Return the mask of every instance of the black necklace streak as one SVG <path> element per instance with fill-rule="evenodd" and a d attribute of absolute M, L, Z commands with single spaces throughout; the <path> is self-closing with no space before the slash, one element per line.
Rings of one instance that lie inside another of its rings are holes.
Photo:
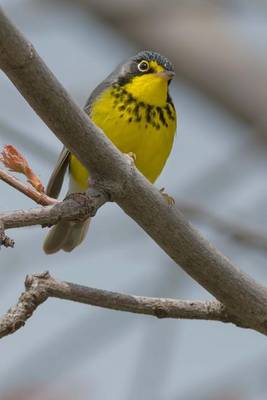
<path fill-rule="evenodd" d="M 127 119 L 129 123 L 134 122 L 140 122 L 142 119 L 142 110 L 144 110 L 145 128 L 149 125 L 153 126 L 157 131 L 162 126 L 168 127 L 168 120 L 175 120 L 175 112 L 173 104 L 168 94 L 166 107 L 161 107 L 148 104 L 138 100 L 132 95 L 124 89 L 121 85 L 117 84 L 113 84 L 111 94 L 114 97 L 113 108 L 118 108 L 119 111 L 121 111 L 120 118 L 123 118 L 125 112 L 131 116 Z"/>

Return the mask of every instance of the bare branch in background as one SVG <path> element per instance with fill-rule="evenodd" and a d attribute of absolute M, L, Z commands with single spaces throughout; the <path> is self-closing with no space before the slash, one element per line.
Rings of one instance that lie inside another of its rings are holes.
<path fill-rule="evenodd" d="M 181 203 L 183 202 L 178 203 L 179 208 L 188 218 L 206 223 L 208 226 L 212 227 L 218 231 L 229 236 L 232 239 L 238 242 L 243 245 L 248 245 L 252 247 L 256 248 L 260 250 L 267 251 L 267 235 L 263 232 L 261 232 L 253 228 L 228 220 L 222 218 L 217 216 L 203 208 L 196 205 Z"/>
<path fill-rule="evenodd" d="M 152 237 L 167 254 L 193 278 L 217 298 L 242 325 L 252 328 L 267 335 L 267 289 L 248 275 L 238 269 L 195 230 L 175 207 L 169 207 L 159 192 L 127 161 L 125 156 L 121 154 L 103 133 L 73 101 L 38 55 L 32 46 L 0 11 L 0 66 L 22 94 L 32 107 L 69 150 L 76 155 L 86 168 L 92 173 L 105 194 L 113 200 Z"/>
<path fill-rule="evenodd" d="M 44 193 L 40 192 L 31 185 L 23 182 L 6 171 L 0 168 L 0 180 L 2 180 L 17 190 L 24 194 L 28 197 L 30 198 L 38 204 L 45 205 L 49 205 L 58 203 L 58 201 L 48 196 Z"/>
<path fill-rule="evenodd" d="M 221 321 L 222 322 L 230 322 L 243 327 L 242 322 L 235 317 L 228 314 L 224 306 L 220 303 L 216 301 L 195 301 L 177 300 L 165 298 L 154 298 L 117 293 L 83 286 L 68 282 L 60 282 L 51 277 L 47 271 L 45 273 L 27 276 L 25 282 L 26 291 L 22 293 L 16 305 L 9 309 L 7 313 L 0 319 L 0 338 L 12 333 L 21 328 L 37 308 L 41 304 L 49 298 L 57 298 L 110 309 L 140 314 L 150 315 L 159 318 L 191 319 Z"/>

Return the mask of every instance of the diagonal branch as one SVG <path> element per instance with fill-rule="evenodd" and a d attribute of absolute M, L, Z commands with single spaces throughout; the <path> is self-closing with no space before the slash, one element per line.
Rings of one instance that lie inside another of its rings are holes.
<path fill-rule="evenodd" d="M 50 205 L 58 203 L 59 202 L 55 199 L 50 197 L 45 194 L 40 192 L 32 186 L 21 181 L 17 178 L 6 171 L 0 168 L 0 180 L 2 180 L 17 190 L 24 194 L 28 197 L 30 198 L 38 204 L 45 205 Z"/>
<path fill-rule="evenodd" d="M 175 207 L 169 207 L 158 192 L 137 170 L 127 163 L 126 159 L 112 144 L 102 131 L 96 127 L 88 117 L 73 101 L 41 59 L 33 47 L 12 24 L 0 9 L 0 66 L 32 107 L 48 126 L 72 153 L 74 153 L 87 169 L 94 173 L 95 177 L 102 183 L 104 189 L 119 206 L 147 232 L 172 259 L 230 310 L 245 326 L 249 326 L 267 335 L 267 289 L 236 267 L 195 230 Z"/>
<path fill-rule="evenodd" d="M 60 282 L 51 277 L 47 271 L 45 273 L 27 276 L 25 282 L 26 291 L 22 293 L 16 305 L 10 308 L 6 314 L 0 320 L 0 338 L 12 333 L 21 328 L 37 308 L 41 304 L 49 298 L 57 298 L 110 309 L 140 314 L 150 315 L 159 318 L 190 319 L 209 320 L 234 323 L 239 326 L 245 327 L 238 319 L 228 313 L 223 305 L 217 301 L 197 301 L 177 300 L 165 298 L 152 298 L 119 293 L 87 287 L 68 282 Z"/>

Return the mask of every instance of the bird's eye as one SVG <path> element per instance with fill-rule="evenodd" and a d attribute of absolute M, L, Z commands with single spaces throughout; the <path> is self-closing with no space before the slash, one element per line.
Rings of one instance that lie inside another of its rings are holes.
<path fill-rule="evenodd" d="M 137 66 L 139 71 L 142 72 L 147 72 L 149 69 L 149 65 L 148 61 L 144 60 L 142 60 Z"/>

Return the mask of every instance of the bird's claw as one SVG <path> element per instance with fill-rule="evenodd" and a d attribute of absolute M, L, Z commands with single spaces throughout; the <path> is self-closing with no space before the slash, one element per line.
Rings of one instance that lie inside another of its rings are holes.
<path fill-rule="evenodd" d="M 131 166 L 134 166 L 136 161 L 136 154 L 132 152 L 128 152 L 130 153 L 124 153 L 127 159 Z"/>
<path fill-rule="evenodd" d="M 165 191 L 165 188 L 162 188 L 159 190 L 165 200 L 170 207 L 174 205 L 175 203 L 175 199 L 163 191 Z"/>

